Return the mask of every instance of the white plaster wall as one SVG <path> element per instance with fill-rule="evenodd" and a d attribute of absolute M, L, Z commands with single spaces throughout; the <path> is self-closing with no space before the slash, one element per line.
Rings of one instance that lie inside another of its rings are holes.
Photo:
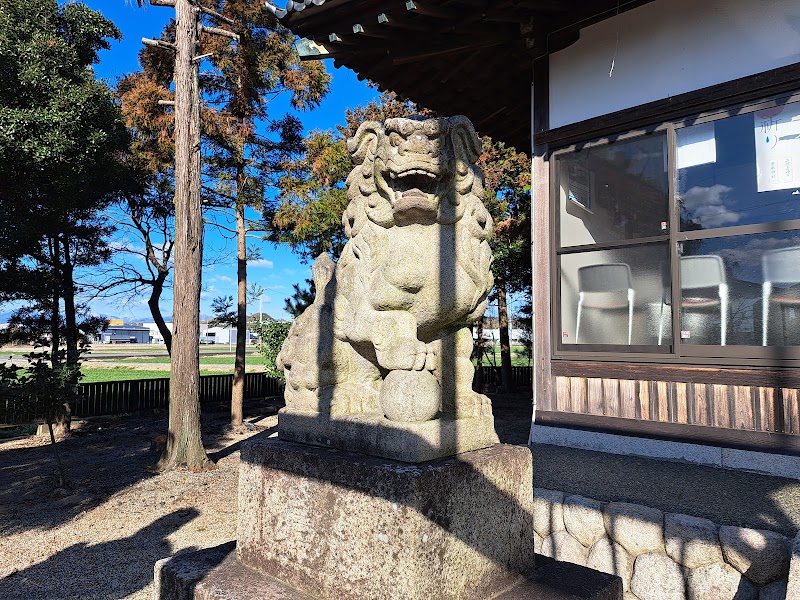
<path fill-rule="evenodd" d="M 584 29 L 578 42 L 550 56 L 550 128 L 557 127 L 794 63 L 800 61 L 800 2 L 793 0 L 657 0 Z M 613 58 L 614 65 L 613 75 L 608 77 Z"/>

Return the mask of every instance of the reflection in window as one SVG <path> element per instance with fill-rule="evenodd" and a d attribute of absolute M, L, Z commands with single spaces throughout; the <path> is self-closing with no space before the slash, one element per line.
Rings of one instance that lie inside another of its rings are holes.
<path fill-rule="evenodd" d="M 800 230 L 714 238 L 682 242 L 681 277 L 681 336 L 683 344 L 704 345 L 759 345 L 779 346 L 800 345 Z"/>
<path fill-rule="evenodd" d="M 780 106 L 676 130 L 677 195 L 682 232 L 776 222 L 800 218 L 800 103 Z"/>
<path fill-rule="evenodd" d="M 560 245 L 566 247 L 663 235 L 668 229 L 668 185 L 666 139 L 665 135 L 651 135 L 635 139 L 587 148 L 557 156 L 557 164 L 560 200 Z"/>
<path fill-rule="evenodd" d="M 672 341 L 671 311 L 668 307 L 670 297 L 668 251 L 667 243 L 660 243 L 626 248 L 565 254 L 560 257 L 561 295 L 561 344 L 644 345 L 656 345 L 660 336 L 662 345 L 670 345 Z"/>

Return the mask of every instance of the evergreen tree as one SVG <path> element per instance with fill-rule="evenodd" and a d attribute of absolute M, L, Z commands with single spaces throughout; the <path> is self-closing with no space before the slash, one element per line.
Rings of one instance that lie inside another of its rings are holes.
<path fill-rule="evenodd" d="M 82 268 L 104 261 L 110 252 L 107 241 L 111 229 L 99 216 L 99 211 L 117 198 L 140 189 L 141 173 L 125 160 L 131 141 L 109 89 L 95 78 L 91 65 L 97 62 L 99 50 L 109 48 L 109 40 L 121 38 L 119 30 L 99 13 L 79 4 L 58 5 L 56 0 L 0 0 L 0 223 L 0 300 L 27 300 L 32 307 L 19 315 L 18 324 L 48 321 L 52 367 L 56 367 L 62 355 L 68 367 L 77 365 L 82 334 L 76 275 Z M 63 342 L 67 352 L 58 351 Z"/>
<path fill-rule="evenodd" d="M 233 22 L 225 28 L 240 36 L 237 44 L 231 44 L 229 39 L 206 34 L 202 35 L 200 54 L 209 54 L 206 64 L 211 66 L 201 73 L 200 82 L 203 98 L 201 114 L 204 136 L 203 192 L 207 218 L 216 225 L 235 234 L 237 241 L 237 330 L 246 332 L 248 232 L 261 227 L 261 222 L 248 217 L 248 208 L 262 212 L 266 198 L 290 159 L 302 151 L 302 125 L 293 114 L 274 114 L 270 112 L 271 101 L 281 94 L 288 95 L 291 106 L 298 111 L 318 106 L 328 89 L 330 77 L 320 62 L 301 62 L 293 45 L 294 37 L 262 4 L 244 0 L 217 0 L 207 5 Z M 169 100 L 168 85 L 172 69 L 169 53 L 157 48 L 147 47 L 141 53 L 142 74 L 136 76 L 130 98 L 143 99 L 141 114 L 147 124 L 157 123 L 156 112 L 158 99 Z M 242 425 L 242 406 L 244 391 L 246 336 L 241 334 L 237 339 L 231 414 L 231 424 L 235 427 Z M 147 141 L 154 147 L 163 136 L 154 131 L 167 131 L 163 126 L 148 129 L 152 132 Z M 162 35 L 162 40 L 173 41 L 175 25 L 169 24 Z"/>

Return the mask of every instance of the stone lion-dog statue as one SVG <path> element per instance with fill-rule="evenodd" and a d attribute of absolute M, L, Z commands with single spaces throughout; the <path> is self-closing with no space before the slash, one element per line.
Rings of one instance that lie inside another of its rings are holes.
<path fill-rule="evenodd" d="M 365 415 L 394 422 L 419 423 L 439 418 L 453 420 L 475 417 L 491 417 L 490 399 L 473 391 L 472 338 L 470 325 L 483 314 L 493 279 L 490 269 L 492 255 L 487 239 L 492 231 L 492 219 L 482 202 L 483 174 L 475 164 L 481 150 L 480 140 L 467 117 L 435 118 L 413 117 L 388 119 L 385 123 L 364 122 L 346 145 L 355 165 L 346 182 L 349 203 L 342 219 L 348 241 L 337 264 L 325 253 L 315 261 L 312 270 L 316 291 L 315 301 L 294 322 L 276 362 L 286 376 L 285 413 L 339 417 Z"/>

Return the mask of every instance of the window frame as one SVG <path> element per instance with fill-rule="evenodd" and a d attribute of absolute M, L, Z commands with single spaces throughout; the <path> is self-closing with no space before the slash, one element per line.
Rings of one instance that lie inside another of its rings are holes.
<path fill-rule="evenodd" d="M 800 83 L 795 83 L 795 89 L 714 108 L 709 110 L 583 141 L 559 145 L 553 141 L 554 150 L 549 153 L 550 255 L 551 345 L 552 359 L 560 361 L 664 363 L 680 365 L 710 364 L 724 366 L 754 365 L 759 366 L 800 367 L 800 346 L 714 345 L 684 344 L 680 337 L 681 290 L 679 284 L 679 244 L 686 241 L 725 238 L 741 235 L 800 230 L 800 219 L 681 232 L 677 196 L 676 142 L 677 131 L 683 128 L 742 115 L 783 104 L 800 102 Z M 561 334 L 561 280 L 560 257 L 567 254 L 649 245 L 668 243 L 670 265 L 672 302 L 671 307 L 672 342 L 668 345 L 629 346 L 600 344 L 563 344 Z M 558 158 L 576 151 L 659 134 L 666 135 L 667 159 L 669 231 L 665 235 L 578 246 L 561 247 L 561 206 Z"/>

